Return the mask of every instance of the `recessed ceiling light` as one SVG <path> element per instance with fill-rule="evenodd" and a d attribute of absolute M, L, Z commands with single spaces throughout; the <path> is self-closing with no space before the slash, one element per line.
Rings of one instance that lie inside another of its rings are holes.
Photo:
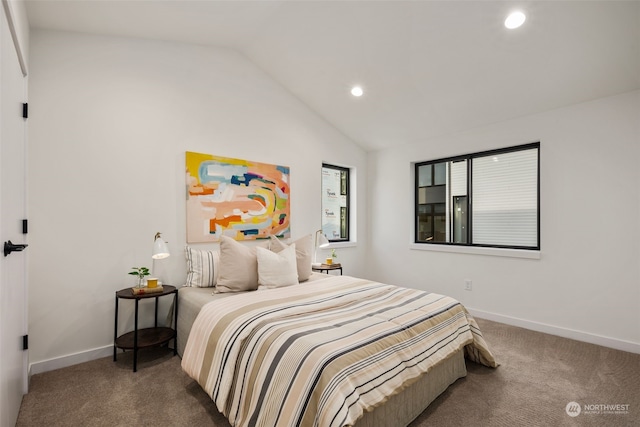
<path fill-rule="evenodd" d="M 356 97 L 358 97 L 362 96 L 364 92 L 361 86 L 353 86 L 351 90 L 351 94 Z"/>
<path fill-rule="evenodd" d="M 506 19 L 504 23 L 505 27 L 509 29 L 514 29 L 519 27 L 525 22 L 526 18 L 525 14 L 519 11 L 518 11 L 511 13 Z"/>

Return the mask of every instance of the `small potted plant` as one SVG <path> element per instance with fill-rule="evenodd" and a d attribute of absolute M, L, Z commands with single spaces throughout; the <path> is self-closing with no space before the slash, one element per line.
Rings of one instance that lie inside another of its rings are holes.
<path fill-rule="evenodd" d="M 146 267 L 132 267 L 132 271 L 127 274 L 132 275 L 138 276 L 137 283 L 137 287 L 139 288 L 143 287 L 144 281 L 144 277 L 149 275 L 150 273 L 148 268 Z"/>
<path fill-rule="evenodd" d="M 326 264 L 328 265 L 332 265 L 334 260 L 338 257 L 337 256 L 335 249 L 332 249 L 331 254 L 330 256 L 326 258 Z"/>

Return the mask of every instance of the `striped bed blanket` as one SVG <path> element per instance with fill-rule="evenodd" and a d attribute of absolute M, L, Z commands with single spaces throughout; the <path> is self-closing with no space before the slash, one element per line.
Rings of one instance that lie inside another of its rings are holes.
<path fill-rule="evenodd" d="M 244 293 L 208 303 L 201 310 L 193 325 L 183 356 L 182 367 L 212 398 L 220 412 L 235 426 L 351 426 L 366 411 L 378 406 L 426 373 L 435 365 L 463 347 L 467 358 L 491 367 L 498 366 L 474 320 L 459 302 L 449 297 L 345 276 L 329 276 L 321 280 L 289 287 Z"/>

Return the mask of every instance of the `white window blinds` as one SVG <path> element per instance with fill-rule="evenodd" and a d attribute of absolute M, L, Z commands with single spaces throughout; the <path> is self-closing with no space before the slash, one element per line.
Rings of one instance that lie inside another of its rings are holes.
<path fill-rule="evenodd" d="M 538 195 L 538 148 L 472 158 L 472 240 L 473 244 L 521 247 L 537 247 L 538 243 Z"/>

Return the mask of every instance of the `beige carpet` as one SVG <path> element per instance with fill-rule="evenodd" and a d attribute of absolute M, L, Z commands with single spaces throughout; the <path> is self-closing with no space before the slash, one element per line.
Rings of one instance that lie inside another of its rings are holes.
<path fill-rule="evenodd" d="M 640 356 L 479 319 L 478 323 L 501 366 L 495 370 L 468 362 L 468 375 L 451 386 L 412 423 L 410 427 L 448 426 L 640 426 Z M 181 372 L 180 360 L 165 349 L 149 349 L 139 352 L 138 373 L 131 371 L 131 353 L 119 353 L 117 362 L 105 358 L 58 370 L 36 375 L 31 378 L 30 391 L 23 399 L 17 426 L 202 426 L 230 427 L 200 386 Z M 574 418 L 567 414 L 566 407 L 572 400 L 580 404 L 581 413 Z"/>

